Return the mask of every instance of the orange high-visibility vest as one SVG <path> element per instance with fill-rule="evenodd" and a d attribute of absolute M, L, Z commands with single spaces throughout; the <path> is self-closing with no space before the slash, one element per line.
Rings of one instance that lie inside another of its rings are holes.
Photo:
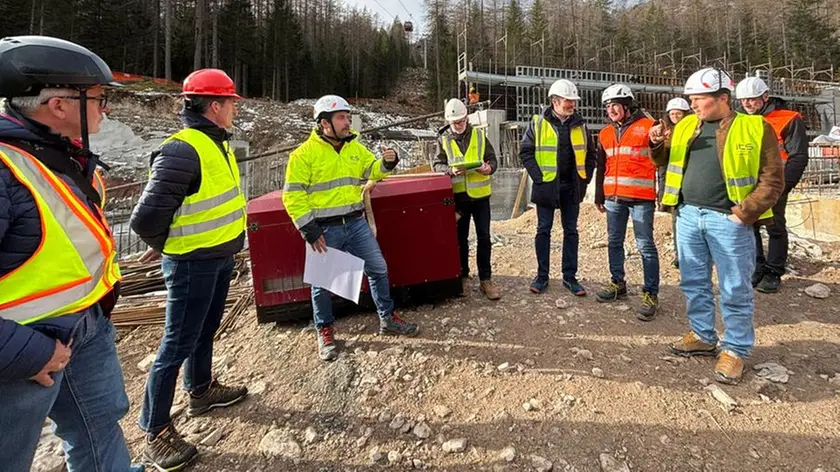
<path fill-rule="evenodd" d="M 656 174 L 657 168 L 650 158 L 649 131 L 654 124 L 654 120 L 645 117 L 637 120 L 629 126 L 618 141 L 615 126 L 607 126 L 602 129 L 599 135 L 599 141 L 606 154 L 606 165 L 603 189 L 605 197 L 620 197 L 634 199 L 655 201 L 657 197 L 656 192 Z"/>
<path fill-rule="evenodd" d="M 784 131 L 794 118 L 801 118 L 801 115 L 797 112 L 789 110 L 784 110 L 776 109 L 764 116 L 764 119 L 771 125 L 774 130 L 779 147 L 780 154 L 783 162 L 788 160 L 789 156 L 784 147 L 784 138 L 782 135 L 783 129 Z"/>
<path fill-rule="evenodd" d="M 92 209 L 88 204 L 77 197 L 66 183 L 36 158 L 27 152 L 5 143 L 0 143 L 0 159 L 12 173 L 14 177 L 28 189 L 36 203 L 41 223 L 41 241 L 35 253 L 19 267 L 0 278 L 0 317 L 25 324 L 45 319 L 79 312 L 92 306 L 108 294 L 121 277 L 116 259 L 117 255 L 110 229 L 100 208 Z"/>

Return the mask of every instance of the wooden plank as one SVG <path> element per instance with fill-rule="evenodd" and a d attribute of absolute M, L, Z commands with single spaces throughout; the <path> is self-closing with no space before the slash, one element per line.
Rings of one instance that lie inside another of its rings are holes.
<path fill-rule="evenodd" d="M 511 215 L 511 220 L 519 216 L 519 209 L 521 205 L 524 195 L 528 179 L 528 175 L 525 169 L 521 169 L 522 174 L 517 192 L 517 195 L 513 207 Z"/>

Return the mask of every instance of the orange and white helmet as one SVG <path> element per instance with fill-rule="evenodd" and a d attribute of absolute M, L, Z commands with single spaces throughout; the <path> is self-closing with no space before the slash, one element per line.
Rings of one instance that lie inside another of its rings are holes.
<path fill-rule="evenodd" d="M 335 95 L 324 95 L 315 102 L 313 112 L 313 118 L 316 122 L 320 119 L 322 114 L 327 113 L 331 113 L 340 111 L 351 112 L 351 108 L 348 102 L 342 97 Z"/>
<path fill-rule="evenodd" d="M 725 89 L 731 92 L 735 90 L 735 84 L 730 75 L 718 68 L 704 68 L 692 74 L 685 83 L 684 92 L 685 95 L 694 95 L 714 93 Z"/>

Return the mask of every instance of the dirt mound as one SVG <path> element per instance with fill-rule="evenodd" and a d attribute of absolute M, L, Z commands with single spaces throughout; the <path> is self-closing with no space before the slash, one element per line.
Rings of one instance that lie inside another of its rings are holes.
<path fill-rule="evenodd" d="M 741 385 L 721 388 L 738 403 L 734 410 L 725 409 L 704 387 L 712 379 L 713 359 L 680 359 L 669 354 L 668 345 L 687 329 L 677 271 L 670 267 L 670 215 L 656 215 L 656 236 L 662 263 L 661 313 L 650 323 L 638 322 L 633 313 L 640 292 L 641 260 L 632 247 L 632 229 L 628 230 L 626 270 L 632 296 L 615 304 L 597 304 L 592 296 L 576 299 L 559 285 L 561 234 L 559 216 L 552 238 L 552 284 L 546 294 L 534 297 L 526 288 L 536 268 L 533 246 L 534 213 L 529 211 L 515 221 L 494 222 L 493 275 L 505 295 L 497 304 L 482 298 L 473 280 L 468 297 L 402 310 L 403 316 L 421 323 L 423 332 L 413 340 L 377 337 L 375 315 L 345 317 L 336 322 L 342 353 L 336 362 L 327 364 L 317 360 L 314 331 L 305 324 L 257 325 L 254 314 L 241 315 L 216 345 L 216 374 L 223 382 L 247 384 L 253 393 L 244 403 L 195 419 L 179 414 L 175 426 L 200 447 L 201 455 L 191 471 L 239 470 L 377 470 L 387 465 L 402 469 L 455 470 L 549 470 L 599 471 L 603 461 L 636 470 L 703 471 L 838 470 L 840 391 L 840 327 L 838 321 L 836 267 L 821 260 L 793 260 L 801 273 L 785 278 L 781 295 L 757 294 L 756 325 L 758 345 L 750 364 L 777 363 L 790 373 L 787 384 L 766 380 L 750 369 Z M 122 332 L 118 346 L 132 407 L 123 424 L 133 453 L 140 454 L 144 438 L 135 426 L 146 376 L 136 365 L 157 348 L 162 332 L 158 326 Z M 580 280 L 592 294 L 608 280 L 605 219 L 590 203 L 581 208 Z M 817 280 L 823 280 L 832 292 L 826 300 L 811 298 L 803 290 Z M 180 392 L 175 410 L 182 410 L 186 400 Z"/>

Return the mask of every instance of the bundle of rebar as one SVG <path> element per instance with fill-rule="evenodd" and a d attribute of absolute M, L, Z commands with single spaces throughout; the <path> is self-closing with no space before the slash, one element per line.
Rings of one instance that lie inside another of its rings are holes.
<path fill-rule="evenodd" d="M 166 295 L 144 296 L 128 297 L 122 299 L 112 312 L 111 319 L 116 327 L 128 327 L 150 325 L 160 325 L 165 323 Z M 226 328 L 232 325 L 238 315 L 247 310 L 251 303 L 252 297 L 252 290 L 248 287 L 231 287 L 225 303 L 225 314 L 222 321 L 222 326 Z M 220 327 L 218 334 L 222 332 L 224 328 Z"/>
<path fill-rule="evenodd" d="M 161 325 L 165 323 L 166 301 L 166 289 L 159 261 L 144 264 L 137 261 L 122 261 L 120 265 L 122 274 L 121 295 L 119 302 L 112 312 L 111 319 L 116 327 L 132 327 L 150 325 Z M 247 271 L 249 254 L 246 250 L 235 257 L 235 263 L 221 325 L 216 334 L 217 338 L 227 329 L 233 326 L 237 316 L 248 310 L 253 300 L 253 292 L 250 285 L 241 283 L 241 276 Z"/>

